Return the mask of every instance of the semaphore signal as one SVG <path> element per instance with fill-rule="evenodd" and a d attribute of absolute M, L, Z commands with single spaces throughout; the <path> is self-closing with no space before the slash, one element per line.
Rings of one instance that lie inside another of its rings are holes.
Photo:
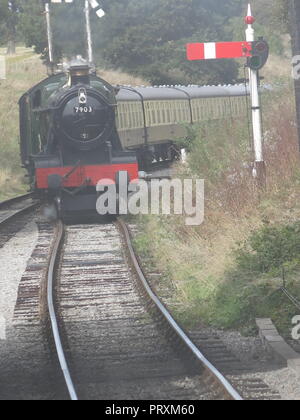
<path fill-rule="evenodd" d="M 89 0 L 90 5 L 92 8 L 96 13 L 99 18 L 103 17 L 105 14 L 104 10 L 102 9 L 97 0 Z"/>
<path fill-rule="evenodd" d="M 193 43 L 187 44 L 187 59 L 192 61 L 195 60 L 211 60 L 229 58 L 247 58 L 247 65 L 249 69 L 249 79 L 251 100 L 252 104 L 251 108 L 252 112 L 253 139 L 254 147 L 255 159 L 254 176 L 257 177 L 258 181 L 261 186 L 265 186 L 266 170 L 263 154 L 263 138 L 262 125 L 261 110 L 259 92 L 259 77 L 258 70 L 262 68 L 266 63 L 269 55 L 269 47 L 267 42 L 261 38 L 255 41 L 255 33 L 252 25 L 256 21 L 252 15 L 250 3 L 247 15 L 244 21 L 247 26 L 246 35 L 246 41 L 241 42 L 197 43 Z"/>
<path fill-rule="evenodd" d="M 104 10 L 101 7 L 97 0 L 88 0 L 89 3 L 91 7 L 95 12 L 99 18 L 103 17 L 105 14 Z M 45 3 L 54 3 L 58 4 L 65 3 L 72 3 L 75 1 L 73 0 L 46 0 Z"/>
<path fill-rule="evenodd" d="M 219 59 L 232 58 L 251 57 L 252 43 L 246 42 L 221 42 L 217 43 L 213 42 L 211 43 L 195 43 L 187 44 L 187 56 L 188 60 L 198 60 Z"/>

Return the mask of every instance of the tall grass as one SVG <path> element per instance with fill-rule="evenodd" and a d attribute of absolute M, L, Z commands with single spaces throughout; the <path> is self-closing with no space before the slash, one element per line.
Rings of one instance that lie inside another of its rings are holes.
<path fill-rule="evenodd" d="M 18 101 L 22 94 L 32 86 L 46 76 L 45 69 L 37 56 L 33 55 L 31 50 L 20 50 L 16 56 L 7 59 L 7 78 L 0 85 L 0 200 L 24 192 L 26 188 L 24 180 L 24 173 L 21 168 L 19 146 L 19 124 Z"/>

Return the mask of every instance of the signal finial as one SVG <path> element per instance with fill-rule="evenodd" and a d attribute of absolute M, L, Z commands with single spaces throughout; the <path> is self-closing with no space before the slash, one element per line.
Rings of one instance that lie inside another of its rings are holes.
<path fill-rule="evenodd" d="M 255 19 L 252 15 L 251 6 L 249 2 L 248 6 L 248 10 L 247 15 L 245 18 L 245 23 L 249 25 L 252 25 L 255 21 Z"/>

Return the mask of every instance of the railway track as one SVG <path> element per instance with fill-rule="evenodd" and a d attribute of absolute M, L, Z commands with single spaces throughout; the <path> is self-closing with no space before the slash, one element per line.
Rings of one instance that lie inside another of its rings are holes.
<path fill-rule="evenodd" d="M 13 220 L 19 216 L 23 215 L 37 207 L 38 201 L 33 199 L 31 194 L 27 194 L 20 196 L 4 201 L 0 203 L 0 227 L 4 226 L 4 225 Z"/>
<path fill-rule="evenodd" d="M 33 200 L 32 194 L 26 194 L 1 202 L 0 203 L 0 227 L 1 231 L 0 238 L 0 248 L 19 231 L 25 226 L 29 219 L 31 214 L 37 208 L 39 204 L 37 200 Z"/>
<path fill-rule="evenodd" d="M 71 399 L 116 399 L 205 400 L 228 399 L 241 400 L 242 398 L 223 375 L 213 367 L 174 320 L 150 288 L 135 257 L 126 225 L 122 221 L 100 225 L 81 225 L 64 227 L 61 223 L 58 224 L 48 272 L 48 304 L 52 330 L 61 370 Z"/>
<path fill-rule="evenodd" d="M 56 228 L 47 223 L 39 223 L 39 239 L 19 286 L 18 297 L 14 313 L 14 333 L 17 339 L 12 339 L 7 350 L 12 360 L 11 365 L 25 356 L 26 382 L 20 388 L 15 385 L 24 383 L 24 372 L 8 386 L 6 381 L 6 395 L 10 398 L 18 392 L 21 399 L 30 399 L 35 394 L 43 399 L 132 399 L 186 400 L 247 399 L 280 399 L 279 395 L 263 383 L 259 378 L 247 375 L 249 369 L 231 355 L 220 340 L 205 333 L 190 334 L 192 342 L 180 328 L 150 288 L 134 255 L 127 226 L 120 220 L 116 223 L 63 226 L 60 222 Z M 33 205 L 29 196 L 0 205 L 3 211 L 12 211 Z M 33 370 L 26 354 L 30 355 L 33 344 L 39 361 Z M 48 296 L 40 280 L 48 275 Z M 54 356 L 55 370 L 50 362 L 58 349 L 60 366 Z M 47 325 L 50 319 L 56 344 L 54 349 L 52 333 Z M 20 348 L 20 356 L 15 355 L 15 348 Z M 33 381 L 37 383 L 36 390 L 31 390 Z M 50 317 L 45 304 L 47 299 L 50 310 Z M 56 238 L 53 244 L 53 234 Z"/>

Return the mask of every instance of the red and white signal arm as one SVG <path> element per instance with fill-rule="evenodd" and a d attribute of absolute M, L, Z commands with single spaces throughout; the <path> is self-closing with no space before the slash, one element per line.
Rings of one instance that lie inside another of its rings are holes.
<path fill-rule="evenodd" d="M 245 42 L 222 42 L 214 43 L 216 42 L 206 43 L 193 43 L 187 44 L 187 57 L 189 61 L 198 60 L 220 59 L 231 58 L 236 58 L 251 57 L 252 43 L 244 41 Z"/>

